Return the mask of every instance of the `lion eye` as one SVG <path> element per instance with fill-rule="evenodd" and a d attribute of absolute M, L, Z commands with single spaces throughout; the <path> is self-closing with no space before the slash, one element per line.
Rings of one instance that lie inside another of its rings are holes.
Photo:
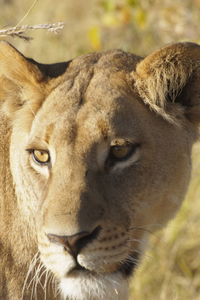
<path fill-rule="evenodd" d="M 126 159 L 131 154 L 132 150 L 132 146 L 131 145 L 127 145 L 125 146 L 112 146 L 110 150 L 110 156 L 115 159 L 118 160 Z"/>
<path fill-rule="evenodd" d="M 121 145 L 115 145 L 111 146 L 109 156 L 109 160 L 114 161 L 112 162 L 122 161 L 127 159 L 133 155 L 139 146 L 139 144 L 125 143 L 127 144 Z"/>
<path fill-rule="evenodd" d="M 50 161 L 50 155 L 48 151 L 44 150 L 33 150 L 32 152 L 32 156 L 35 162 L 41 164 L 41 165 L 44 164 L 48 164 Z"/>
<path fill-rule="evenodd" d="M 108 169 L 112 168 L 116 163 L 120 162 L 124 162 L 130 158 L 136 153 L 138 148 L 141 145 L 137 143 L 132 144 L 134 143 L 126 142 L 126 140 L 123 144 L 119 144 L 111 145 L 108 157 L 107 158 L 105 164 L 105 168 Z"/>

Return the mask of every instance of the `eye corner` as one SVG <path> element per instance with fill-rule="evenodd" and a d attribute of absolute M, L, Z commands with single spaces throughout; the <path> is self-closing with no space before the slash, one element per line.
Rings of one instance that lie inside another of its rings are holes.
<path fill-rule="evenodd" d="M 30 154 L 35 150 L 31 148 L 27 148 L 24 150 Z"/>

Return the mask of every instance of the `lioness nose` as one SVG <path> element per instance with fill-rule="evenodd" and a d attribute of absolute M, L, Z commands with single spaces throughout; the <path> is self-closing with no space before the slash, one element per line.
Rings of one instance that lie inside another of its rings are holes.
<path fill-rule="evenodd" d="M 67 252 L 69 252 L 72 256 L 76 257 L 82 248 L 86 246 L 89 243 L 96 238 L 99 233 L 102 227 L 98 226 L 91 232 L 85 231 L 79 232 L 73 235 L 67 236 L 62 236 L 54 234 L 47 234 L 47 236 L 50 242 L 63 246 Z"/>

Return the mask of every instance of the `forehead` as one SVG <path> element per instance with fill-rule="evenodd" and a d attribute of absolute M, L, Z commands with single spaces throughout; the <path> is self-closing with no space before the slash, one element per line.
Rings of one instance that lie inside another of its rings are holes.
<path fill-rule="evenodd" d="M 34 122 L 34 129 L 40 132 L 40 136 L 43 130 L 53 131 L 57 135 L 63 134 L 67 138 L 72 140 L 78 132 L 83 139 L 87 137 L 95 139 L 104 138 L 109 135 L 131 135 L 130 128 L 138 124 L 137 115 L 137 109 L 142 110 L 142 105 L 138 100 L 136 95 L 130 87 L 127 80 L 129 74 L 125 64 L 124 68 L 115 65 L 109 65 L 109 59 L 104 59 L 103 63 L 84 65 L 76 73 L 76 65 L 69 71 L 70 77 L 66 76 L 65 81 L 60 84 L 49 96 L 38 113 Z M 117 65 L 121 63 L 118 54 L 117 59 Z"/>

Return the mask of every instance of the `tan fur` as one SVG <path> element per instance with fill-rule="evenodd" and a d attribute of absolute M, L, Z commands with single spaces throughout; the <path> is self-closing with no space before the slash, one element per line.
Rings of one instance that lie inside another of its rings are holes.
<path fill-rule="evenodd" d="M 118 299 L 123 300 L 127 299 L 126 281 L 130 275 L 126 268 L 138 261 L 148 237 L 148 232 L 161 227 L 174 216 L 180 206 L 186 192 L 190 177 L 191 167 L 191 149 L 198 136 L 197 130 L 200 119 L 200 47 L 194 44 L 182 43 L 171 45 L 155 52 L 144 59 L 118 50 L 91 54 L 79 57 L 70 62 L 50 65 L 43 65 L 26 58 L 6 42 L 0 42 L 0 51 L 0 180 L 0 299 L 8 300 L 33 299 L 59 299 L 60 295 L 55 296 L 51 281 L 53 275 L 56 287 L 60 285 L 61 293 L 65 299 L 110 300 Z M 77 263 L 88 271 L 75 271 L 76 263 L 69 251 L 49 240 L 47 233 L 62 236 L 71 236 L 79 232 L 87 232 L 91 234 L 95 229 L 99 229 L 97 235 L 83 246 L 77 256 Z M 131 157 L 114 163 L 108 160 L 110 148 L 113 144 L 123 145 L 125 141 L 138 146 Z M 40 166 L 34 162 L 28 149 L 49 150 L 52 163 L 48 166 Z"/>

